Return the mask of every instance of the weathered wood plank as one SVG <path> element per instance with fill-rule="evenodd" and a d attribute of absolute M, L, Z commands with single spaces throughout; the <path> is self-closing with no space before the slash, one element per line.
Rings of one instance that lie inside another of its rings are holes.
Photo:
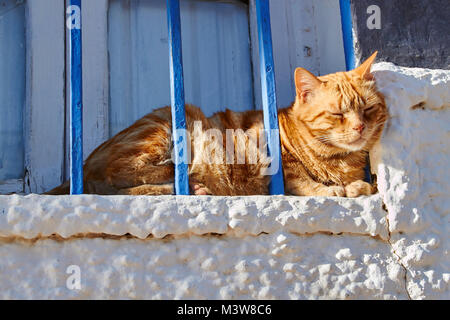
<path fill-rule="evenodd" d="M 12 0 L 2 0 L 0 3 L 0 110 L 1 114 L 0 119 L 0 181 L 11 179 L 23 178 L 24 174 L 24 163 L 23 118 L 25 95 L 25 54 L 26 50 L 25 43 L 25 5 Z"/>
<path fill-rule="evenodd" d="M 109 138 L 109 84 L 108 61 L 108 24 L 107 20 L 108 12 L 108 0 L 97 0 L 95 1 L 83 1 L 82 11 L 83 23 L 82 35 L 83 37 L 83 62 L 82 60 L 83 69 L 83 159 L 86 159 L 93 150 Z M 66 119 L 65 179 L 69 179 L 69 134 L 70 120 L 67 116 Z M 70 95 L 66 96 L 66 113 L 69 114 L 69 103 Z M 66 47 L 67 54 L 66 56 L 67 62 L 69 59 L 69 44 L 67 40 Z M 70 76 L 70 72 L 66 73 L 66 85 L 69 86 Z M 70 30 L 67 29 L 66 38 L 70 38 Z M 69 0 L 66 0 L 66 4 L 69 4 Z"/>
<path fill-rule="evenodd" d="M 83 153 L 85 159 L 99 145 L 109 138 L 108 122 L 109 94 L 108 53 L 107 33 L 108 33 L 107 15 L 108 11 L 108 0 L 96 0 L 94 1 L 83 1 L 82 16 L 83 14 L 83 102 L 84 106 L 83 113 Z"/>
<path fill-rule="evenodd" d="M 64 153 L 64 75 L 65 69 L 64 48 L 65 14 L 64 1 L 56 0 L 26 1 L 27 9 L 27 56 L 26 71 L 27 77 L 25 109 L 27 110 L 24 121 L 25 131 L 25 161 L 26 173 L 25 182 L 26 192 L 43 192 L 61 183 L 63 179 Z"/>
<path fill-rule="evenodd" d="M 319 70 L 320 61 L 317 46 L 317 40 L 314 17 L 313 0 L 296 1 L 294 0 L 270 0 L 271 27 L 273 42 L 275 67 L 277 71 L 275 77 L 277 89 L 277 100 L 280 107 L 286 107 L 290 105 L 294 99 L 295 95 L 295 87 L 293 78 L 295 68 L 301 66 L 317 74 Z M 250 0 L 250 19 L 252 50 L 252 57 L 253 61 L 258 61 L 259 57 L 257 42 L 257 26 L 255 0 Z M 260 75 L 258 67 L 253 69 L 254 81 L 255 103 L 257 109 L 261 109 L 262 105 L 260 97 Z"/>
<path fill-rule="evenodd" d="M 318 76 L 345 70 L 345 61 L 344 48 L 342 38 L 342 32 L 340 14 L 339 1 L 335 0 L 322 0 L 313 2 L 314 22 L 318 46 L 319 65 Z"/>
<path fill-rule="evenodd" d="M 200 106 L 207 116 L 227 108 L 237 111 L 253 109 L 253 90 L 248 18 L 248 6 L 238 1 L 202 1 L 184 0 L 180 2 L 185 86 L 185 102 Z M 170 104 L 169 69 L 169 60 L 167 52 L 167 22 L 165 1 L 133 1 L 111 0 L 108 23 L 109 28 L 108 39 L 110 66 L 110 91 L 111 95 L 110 118 L 110 133 L 114 134 L 130 125 L 136 120 L 154 109 Z"/>
<path fill-rule="evenodd" d="M 23 193 L 24 191 L 24 180 L 22 179 L 12 179 L 4 181 L 0 181 L 0 194 L 4 194 Z"/>
<path fill-rule="evenodd" d="M 293 101 L 295 96 L 294 71 L 296 67 L 303 67 L 317 75 L 321 75 L 344 70 L 345 66 L 339 8 L 339 2 L 335 0 L 323 0 L 319 1 L 309 0 L 270 0 L 271 27 L 273 42 L 275 67 L 277 71 L 275 76 L 277 89 L 277 99 L 279 108 L 289 106 Z M 252 60 L 257 62 L 259 58 L 258 45 L 255 0 L 250 0 L 250 9 L 249 13 L 252 49 Z M 254 88 L 254 97 L 256 108 L 261 110 L 261 93 L 259 68 L 253 68 Z"/>

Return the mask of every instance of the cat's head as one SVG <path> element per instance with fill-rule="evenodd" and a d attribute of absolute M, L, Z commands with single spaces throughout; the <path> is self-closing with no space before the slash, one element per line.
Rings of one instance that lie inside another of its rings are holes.
<path fill-rule="evenodd" d="M 387 111 L 383 97 L 376 89 L 374 78 L 370 72 L 371 67 L 375 59 L 377 51 L 357 69 L 347 72 L 340 72 L 320 77 L 315 76 L 303 68 L 296 68 L 295 73 L 295 81 L 297 97 L 294 106 L 294 111 L 316 141 L 345 151 L 368 150 L 379 136 L 387 116 Z"/>

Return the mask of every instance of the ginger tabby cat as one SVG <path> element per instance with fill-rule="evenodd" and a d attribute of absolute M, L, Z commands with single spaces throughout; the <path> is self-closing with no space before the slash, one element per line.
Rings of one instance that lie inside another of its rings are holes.
<path fill-rule="evenodd" d="M 377 91 L 370 70 L 376 56 L 376 52 L 356 70 L 316 77 L 302 67 L 295 70 L 296 100 L 291 106 L 278 111 L 283 169 L 286 193 L 301 196 L 341 196 L 354 197 L 372 194 L 374 188 L 363 180 L 367 153 L 379 139 L 388 115 L 383 96 Z M 227 110 L 206 118 L 200 109 L 186 104 L 186 120 L 192 162 L 189 166 L 189 178 L 192 191 L 198 195 L 250 195 L 267 194 L 270 176 L 260 173 L 269 166 L 266 153 L 259 150 L 256 141 L 261 140 L 259 132 L 263 127 L 262 111 L 234 112 Z M 89 156 L 84 165 L 84 193 L 143 195 L 173 194 L 174 166 L 172 160 L 171 110 L 168 106 L 152 112 L 101 145 Z M 46 194 L 69 194 L 69 182 L 65 183 Z M 234 129 L 234 135 L 229 135 L 227 129 Z M 257 140 L 250 134 L 244 133 L 256 133 Z"/>

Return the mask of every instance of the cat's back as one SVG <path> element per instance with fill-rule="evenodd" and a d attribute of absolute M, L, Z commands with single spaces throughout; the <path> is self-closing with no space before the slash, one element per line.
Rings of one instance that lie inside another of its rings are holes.
<path fill-rule="evenodd" d="M 165 162 L 170 157 L 172 134 L 172 118 L 171 109 L 168 105 L 154 110 L 150 113 L 144 116 L 128 127 L 106 141 L 94 150 L 86 160 L 85 171 L 85 175 L 87 179 L 101 180 L 108 178 L 108 172 L 120 170 L 124 166 L 130 166 L 139 161 L 148 163 L 149 159 L 143 159 L 144 155 L 151 155 L 151 163 Z M 209 121 L 199 107 L 187 104 L 186 107 L 186 121 L 188 131 L 195 121 L 201 121 L 205 127 L 210 127 Z"/>
<path fill-rule="evenodd" d="M 208 120 L 210 127 L 224 131 L 227 129 L 231 129 L 236 130 L 240 129 L 245 131 L 249 129 L 262 129 L 263 124 L 263 120 L 262 111 L 256 110 L 242 111 L 238 112 L 227 109 L 225 111 L 221 111 L 214 114 L 208 118 Z"/>
<path fill-rule="evenodd" d="M 171 108 L 166 106 L 155 110 L 136 121 L 135 123 L 118 133 L 95 149 L 86 160 L 85 167 L 85 180 L 111 180 L 116 173 L 125 171 L 125 168 L 138 168 L 143 163 L 157 163 L 161 161 L 165 161 L 170 154 L 171 138 Z"/>

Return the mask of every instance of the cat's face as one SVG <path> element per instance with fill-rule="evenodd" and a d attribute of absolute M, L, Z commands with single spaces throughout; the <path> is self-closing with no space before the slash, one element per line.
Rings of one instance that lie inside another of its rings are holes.
<path fill-rule="evenodd" d="M 300 68 L 296 70 L 297 99 L 301 100 L 297 111 L 300 118 L 307 127 L 312 136 L 319 142 L 348 151 L 356 151 L 364 149 L 372 140 L 376 139 L 387 117 L 387 110 L 382 96 L 376 89 L 374 80 L 370 73 L 370 68 L 376 55 L 374 55 L 360 67 L 350 72 L 341 72 L 317 78 L 306 70 Z"/>

